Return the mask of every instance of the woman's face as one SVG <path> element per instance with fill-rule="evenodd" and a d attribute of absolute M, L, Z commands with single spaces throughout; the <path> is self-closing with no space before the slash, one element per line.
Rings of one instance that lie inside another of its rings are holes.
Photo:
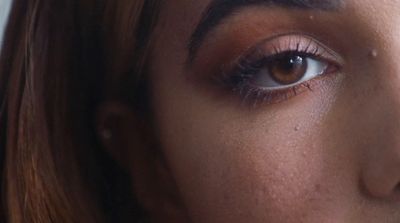
<path fill-rule="evenodd" d="M 168 0 L 163 6 L 153 46 L 151 78 L 152 101 L 162 149 L 189 216 L 194 223 L 232 223 L 349 222 L 353 223 L 380 222 L 391 223 L 400 222 L 400 8 L 400 0 L 192 0 Z"/>

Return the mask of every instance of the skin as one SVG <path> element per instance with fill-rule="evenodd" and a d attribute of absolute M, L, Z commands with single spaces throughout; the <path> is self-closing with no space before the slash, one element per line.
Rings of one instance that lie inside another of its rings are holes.
<path fill-rule="evenodd" d="M 212 31 L 200 48 L 196 59 L 191 66 L 187 66 L 187 43 L 210 0 L 169 0 L 164 4 L 152 48 L 150 84 L 155 129 L 163 159 L 163 173 L 168 176 L 164 183 L 171 186 L 174 196 L 178 201 L 175 222 L 218 223 L 344 222 L 354 223 L 381 222 L 400 222 L 400 64 L 398 60 L 400 49 L 400 0 L 347 0 L 345 8 L 336 12 L 293 10 L 255 6 L 243 8 Z M 261 40 L 278 33 L 294 31 L 309 34 L 336 53 L 341 64 L 341 69 L 333 74 L 321 77 L 312 85 L 312 89 L 278 103 L 260 103 L 255 106 L 244 103 L 239 95 L 211 82 L 208 78 L 224 64 L 228 63 Z M 146 184 L 142 178 L 132 174 L 138 184 Z M 130 169 L 137 172 L 138 167 Z"/>

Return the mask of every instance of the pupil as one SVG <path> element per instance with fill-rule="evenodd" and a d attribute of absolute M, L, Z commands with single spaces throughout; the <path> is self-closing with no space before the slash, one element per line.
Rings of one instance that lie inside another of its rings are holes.
<path fill-rule="evenodd" d="M 295 83 L 303 78 L 307 70 L 307 64 L 306 59 L 300 56 L 295 56 L 287 55 L 280 58 L 278 58 L 271 62 L 269 70 L 271 75 L 274 80 L 280 84 L 286 84 L 286 85 Z"/>
<path fill-rule="evenodd" d="M 295 70 L 297 66 L 302 64 L 303 59 L 301 57 L 297 56 L 296 57 L 288 58 L 288 60 L 284 59 L 285 60 L 280 61 L 282 70 L 287 71 L 289 74 L 294 68 Z"/>

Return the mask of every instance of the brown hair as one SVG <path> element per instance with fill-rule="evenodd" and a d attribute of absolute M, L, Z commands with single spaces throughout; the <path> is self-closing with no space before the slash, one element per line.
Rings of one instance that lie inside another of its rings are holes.
<path fill-rule="evenodd" d="M 145 215 L 131 194 L 128 176 L 99 146 L 94 129 L 94 112 L 98 103 L 107 98 L 115 98 L 129 102 L 138 109 L 144 109 L 146 98 L 145 91 L 147 56 L 161 1 L 154 0 L 14 0 L 0 59 L 0 129 L 3 197 L 1 222 L 19 223 L 26 222 L 38 223 L 55 222 L 59 223 L 82 222 L 127 222 L 138 221 Z"/>

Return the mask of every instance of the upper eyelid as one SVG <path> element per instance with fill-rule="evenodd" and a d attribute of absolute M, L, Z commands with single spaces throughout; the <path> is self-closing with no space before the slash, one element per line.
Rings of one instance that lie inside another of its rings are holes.
<path fill-rule="evenodd" d="M 246 50 L 237 57 L 227 65 L 222 65 L 223 69 L 221 70 L 225 73 L 233 73 L 237 65 L 249 62 L 254 62 L 254 60 L 259 59 L 265 58 L 269 56 L 274 56 L 280 53 L 291 51 L 305 51 L 310 49 L 311 45 L 315 48 L 318 48 L 317 56 L 321 57 L 329 62 L 334 63 L 341 68 L 344 64 L 344 59 L 337 53 L 333 50 L 313 37 L 307 34 L 292 32 L 293 33 L 278 34 L 267 38 L 263 40 Z M 287 41 L 285 46 L 279 45 L 283 42 L 278 43 L 274 43 L 275 41 L 278 42 L 283 39 Z M 297 45 L 302 41 L 302 46 Z M 266 44 L 269 44 L 269 47 L 265 47 Z"/>
<path fill-rule="evenodd" d="M 328 59 L 337 60 L 340 64 L 343 60 L 340 55 L 333 50 L 331 48 L 324 44 L 316 38 L 308 34 L 294 32 L 290 33 L 280 34 L 270 37 L 256 44 L 250 51 L 253 50 L 260 49 L 260 46 L 268 43 L 269 47 L 274 48 L 268 50 L 271 55 L 288 51 L 295 51 L 301 49 L 301 51 L 305 51 L 309 52 L 313 50 L 310 49 L 319 50 L 314 53 L 319 54 L 327 55 Z"/>

